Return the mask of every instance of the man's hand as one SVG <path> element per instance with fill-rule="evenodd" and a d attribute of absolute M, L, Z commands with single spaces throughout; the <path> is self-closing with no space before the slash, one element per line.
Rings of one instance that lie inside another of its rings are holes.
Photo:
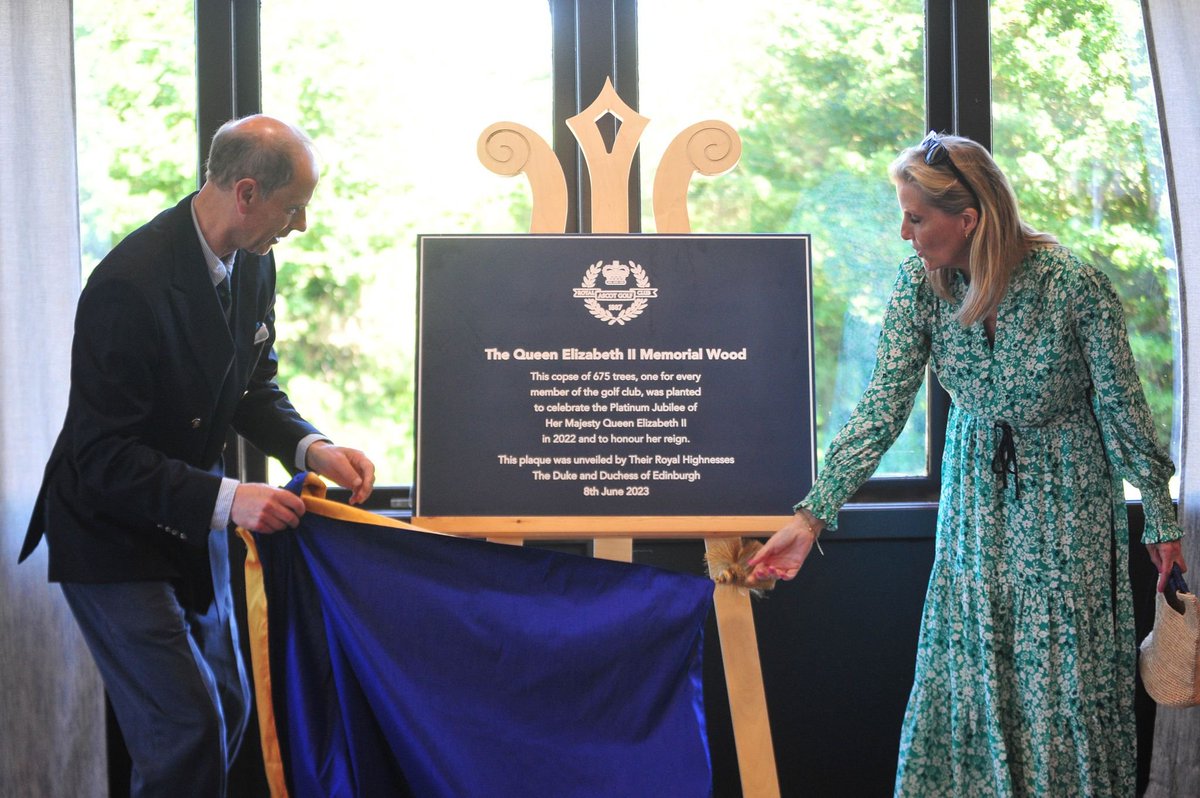
<path fill-rule="evenodd" d="M 286 528 L 295 528 L 306 509 L 303 500 L 298 496 L 286 490 L 259 483 L 241 483 L 236 488 L 231 510 L 231 519 L 234 523 L 251 531 L 261 533 L 271 533 L 280 531 Z"/>
<path fill-rule="evenodd" d="M 326 441 L 316 441 L 309 447 L 306 457 L 306 464 L 309 470 L 332 481 L 341 487 L 352 490 L 349 504 L 359 504 L 366 500 L 372 492 L 375 478 L 375 467 L 371 460 L 362 452 L 358 450 L 334 445 Z"/>

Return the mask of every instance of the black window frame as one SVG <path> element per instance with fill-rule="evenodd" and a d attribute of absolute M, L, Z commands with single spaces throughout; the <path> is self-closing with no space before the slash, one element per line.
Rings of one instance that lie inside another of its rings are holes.
<path fill-rule="evenodd" d="M 548 0 L 552 22 L 553 145 L 567 177 L 569 203 L 567 231 L 590 231 L 586 165 L 564 120 L 587 106 L 609 78 L 624 101 L 638 108 L 637 0 Z M 926 0 L 925 94 L 927 128 L 967 136 L 991 148 L 990 35 L 988 0 Z M 201 176 L 209 140 L 224 120 L 261 111 L 260 0 L 196 0 L 198 159 Z M 872 479 L 865 483 L 850 501 L 854 506 L 936 503 L 940 491 L 941 463 L 950 398 L 931 371 L 927 377 L 926 476 Z M 229 472 L 246 481 L 267 481 L 267 457 L 231 431 L 226 458 Z M 402 514 L 411 509 L 411 485 L 379 485 L 367 508 Z M 636 157 L 630 173 L 630 232 L 640 232 L 640 163 Z"/>

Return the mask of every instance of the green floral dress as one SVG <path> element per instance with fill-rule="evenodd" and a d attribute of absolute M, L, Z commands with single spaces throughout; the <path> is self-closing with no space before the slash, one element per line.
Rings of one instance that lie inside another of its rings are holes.
<path fill-rule="evenodd" d="M 1146 544 L 1180 537 L 1167 485 L 1174 466 L 1156 444 L 1152 422 L 1133 363 L 1120 304 L 1106 277 L 1060 246 L 1036 249 L 1019 267 L 998 312 L 993 346 L 980 323 L 965 329 L 951 317 L 957 305 L 936 296 L 917 257 L 903 263 L 883 323 L 874 375 L 850 419 L 831 444 L 820 477 L 802 505 L 832 525 L 842 504 L 871 473 L 906 421 L 928 361 L 952 398 L 946 438 L 934 563 L 926 597 L 913 685 L 903 725 L 895 793 L 906 796 L 1134 796 L 1135 786 L 1134 676 L 1136 655 L 1130 592 L 1125 581 L 1113 592 L 1113 574 L 1127 575 L 1128 530 L 1121 479 L 1143 492 Z M 967 287 L 959 274 L 955 291 L 960 300 Z"/>

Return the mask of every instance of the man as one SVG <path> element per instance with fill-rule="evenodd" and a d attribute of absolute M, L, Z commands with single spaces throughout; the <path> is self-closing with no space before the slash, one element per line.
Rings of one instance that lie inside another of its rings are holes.
<path fill-rule="evenodd" d="M 275 270 L 271 247 L 290 232 L 306 230 L 306 208 L 319 178 L 311 141 L 301 131 L 274 118 L 256 116 L 228 122 L 213 137 L 204 187 L 127 237 L 95 268 L 79 300 L 75 324 L 69 404 L 63 428 L 51 455 L 20 558 L 27 558 L 44 534 L 49 546 L 49 579 L 60 584 L 99 668 L 132 759 L 133 795 L 224 796 L 227 772 L 246 726 L 249 694 L 229 592 L 228 523 L 267 534 L 296 526 L 305 506 L 296 495 L 267 485 L 239 483 L 223 475 L 222 448 L 231 427 L 264 451 L 298 470 L 311 470 L 352 491 L 351 503 L 362 503 L 373 489 L 374 465 L 362 452 L 333 445 L 299 415 L 275 382 L 274 324 Z"/>

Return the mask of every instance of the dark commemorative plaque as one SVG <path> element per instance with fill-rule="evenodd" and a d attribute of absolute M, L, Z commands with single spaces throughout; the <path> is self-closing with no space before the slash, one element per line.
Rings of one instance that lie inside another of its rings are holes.
<path fill-rule="evenodd" d="M 422 236 L 419 241 L 416 516 L 731 515 L 785 515 L 810 486 L 814 475 L 810 243 L 804 235 L 702 236 L 635 235 L 523 236 Z"/>

